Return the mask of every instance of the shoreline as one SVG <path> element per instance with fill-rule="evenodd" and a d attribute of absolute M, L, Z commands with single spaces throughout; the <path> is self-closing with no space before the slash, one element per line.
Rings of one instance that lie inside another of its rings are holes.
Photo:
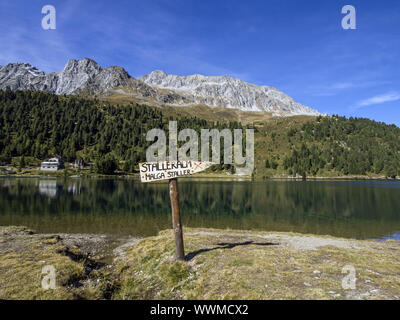
<path fill-rule="evenodd" d="M 311 176 L 304 179 L 300 177 L 280 176 L 273 176 L 266 178 L 257 177 L 253 179 L 251 176 L 242 176 L 227 174 L 197 174 L 188 176 L 180 177 L 181 180 L 212 179 L 222 180 L 243 181 L 253 181 L 257 182 L 268 181 L 364 181 L 400 181 L 400 177 L 393 178 L 389 178 L 382 176 Z M 27 174 L 20 174 L 16 173 L 14 174 L 0 174 L 0 178 L 13 178 L 11 177 L 20 178 L 74 178 L 104 178 L 127 179 L 135 179 L 140 180 L 139 174 L 118 174 L 110 175 L 92 174 L 88 175 L 84 174 L 78 175 L 70 175 L 66 176 L 58 173 L 52 174 L 35 175 Z"/>
<path fill-rule="evenodd" d="M 0 228 L 0 298 L 7 299 L 238 299 L 400 299 L 400 284 L 397 280 L 400 257 L 400 241 L 384 241 L 347 239 L 335 237 L 285 232 L 268 232 L 194 228 L 185 228 L 184 234 L 186 261 L 180 263 L 174 259 L 175 250 L 172 230 L 161 231 L 156 237 L 112 239 L 105 235 L 73 234 L 60 233 L 52 234 L 40 234 L 26 228 L 10 226 Z M 45 290 L 40 287 L 42 265 L 53 264 L 57 271 L 57 290 Z M 357 277 L 357 289 L 346 290 L 342 288 L 343 266 L 354 265 Z"/>

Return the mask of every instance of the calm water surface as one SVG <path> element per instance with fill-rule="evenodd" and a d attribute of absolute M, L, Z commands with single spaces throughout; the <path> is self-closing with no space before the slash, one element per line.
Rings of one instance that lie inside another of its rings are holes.
<path fill-rule="evenodd" d="M 184 226 L 276 231 L 288 231 L 365 239 L 400 239 L 400 182 L 384 181 L 270 181 L 266 182 L 212 181 L 186 179 L 179 182 L 182 220 Z M 157 234 L 158 231 L 171 227 L 168 183 L 155 183 L 143 184 L 133 179 L 94 179 L 0 178 L 0 225 L 24 225 L 41 232 L 104 233 L 116 235 L 148 236 Z"/>

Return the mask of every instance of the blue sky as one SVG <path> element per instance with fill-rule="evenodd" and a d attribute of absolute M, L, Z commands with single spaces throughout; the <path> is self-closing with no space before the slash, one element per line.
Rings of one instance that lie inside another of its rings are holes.
<path fill-rule="evenodd" d="M 248 82 L 275 87 L 289 95 L 299 102 L 325 113 L 369 118 L 400 126 L 400 1 L 336 0 L 323 1 L 305 0 L 234 0 L 224 1 L 214 0 L 104 1 L 50 0 L 10 1 L 0 0 L 0 66 L 12 62 L 28 62 L 46 72 L 61 71 L 68 59 L 90 57 L 102 66 L 121 65 L 133 76 L 138 77 L 158 68 L 172 74 L 185 75 L 197 73 L 208 75 L 227 75 L 240 78 Z M 343 30 L 341 26 L 341 8 L 348 3 L 356 8 L 357 30 Z M 46 3 L 56 7 L 56 30 L 43 30 L 41 26 L 42 8 Z"/>

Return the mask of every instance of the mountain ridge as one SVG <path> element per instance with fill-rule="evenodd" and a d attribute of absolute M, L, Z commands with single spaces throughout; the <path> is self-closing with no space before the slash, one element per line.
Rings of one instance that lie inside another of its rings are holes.
<path fill-rule="evenodd" d="M 312 109 L 295 102 L 294 100 L 277 89 L 266 86 L 260 86 L 246 82 L 240 79 L 227 76 L 206 76 L 198 74 L 185 76 L 169 75 L 161 70 L 156 70 L 139 78 L 139 79 L 148 84 L 161 88 L 172 90 L 176 90 L 180 93 L 187 96 L 194 95 L 196 104 L 203 104 L 215 107 L 235 108 L 236 105 L 240 105 L 242 111 L 263 111 L 275 113 L 279 110 L 285 111 L 294 115 L 318 115 L 321 114 Z"/>
<path fill-rule="evenodd" d="M 277 89 L 266 86 L 260 86 L 227 76 L 206 76 L 198 74 L 185 76 L 169 75 L 160 69 L 138 78 L 132 77 L 124 68 L 117 66 L 102 67 L 95 61 L 89 58 L 84 58 L 79 60 L 73 59 L 69 60 L 60 72 L 46 73 L 27 63 L 10 63 L 4 66 L 0 66 L 0 90 L 28 90 L 43 91 L 60 95 L 65 94 L 108 97 L 115 95 L 129 96 L 157 106 L 167 105 L 176 106 L 185 106 L 202 105 L 247 111 L 254 111 L 270 113 L 275 116 L 310 115 L 321 115 L 318 111 L 296 102 L 290 97 Z"/>

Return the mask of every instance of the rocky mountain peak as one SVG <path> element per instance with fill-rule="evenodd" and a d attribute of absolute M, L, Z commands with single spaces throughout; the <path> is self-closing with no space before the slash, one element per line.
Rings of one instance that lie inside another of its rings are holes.
<path fill-rule="evenodd" d="M 39 70 L 31 65 L 27 63 L 10 63 L 4 66 L 0 66 L 0 89 L 5 89 L 14 90 L 22 88 L 25 89 L 34 89 L 34 84 L 43 81 L 45 73 Z"/>
<path fill-rule="evenodd" d="M 62 71 L 62 73 L 77 73 L 86 74 L 89 76 L 94 76 L 98 74 L 102 69 L 94 60 L 87 58 L 83 58 L 85 59 L 77 60 L 73 59 L 69 60 Z"/>
<path fill-rule="evenodd" d="M 150 74 L 142 76 L 140 79 L 143 81 L 147 81 L 153 83 L 157 83 L 161 84 L 163 80 L 164 79 L 168 76 L 167 75 L 164 71 L 160 70 L 155 70 L 150 73 Z"/>
<path fill-rule="evenodd" d="M 88 58 L 83 58 L 85 59 L 77 60 L 73 59 L 69 60 L 62 71 L 58 75 L 58 81 L 57 88 L 55 92 L 57 94 L 71 94 L 80 92 L 87 87 L 88 83 L 102 71 L 102 69 L 95 61 Z"/>

